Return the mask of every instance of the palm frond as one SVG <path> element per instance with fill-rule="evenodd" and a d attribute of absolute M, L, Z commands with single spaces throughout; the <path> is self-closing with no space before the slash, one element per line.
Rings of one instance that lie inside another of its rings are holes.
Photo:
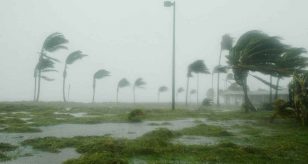
<path fill-rule="evenodd" d="M 215 67 L 213 71 L 215 73 L 227 73 L 228 67 L 226 66 L 219 65 L 215 66 Z"/>
<path fill-rule="evenodd" d="M 64 36 L 64 35 L 58 32 L 57 32 L 55 33 L 54 33 L 50 35 L 46 38 L 44 42 L 43 47 L 42 49 L 48 52 L 53 52 L 59 49 L 62 49 L 67 47 L 63 45 L 69 42 L 68 41 Z"/>
<path fill-rule="evenodd" d="M 178 88 L 177 93 L 181 93 L 184 92 L 184 88 L 183 87 L 179 87 L 181 88 Z"/>
<path fill-rule="evenodd" d="M 191 73 L 198 73 L 196 74 L 201 73 L 208 74 L 210 73 L 203 60 L 197 60 L 195 61 L 188 66 L 188 71 L 187 76 L 190 77 L 192 76 Z"/>
<path fill-rule="evenodd" d="M 126 87 L 130 85 L 130 82 L 125 78 L 121 79 L 118 83 L 118 88 L 121 88 Z"/>
<path fill-rule="evenodd" d="M 255 75 L 249 74 L 250 75 L 256 79 L 260 81 L 266 85 L 276 90 L 280 90 L 281 88 L 278 86 L 274 85 L 267 81 Z"/>
<path fill-rule="evenodd" d="M 140 78 L 136 79 L 136 80 L 134 84 L 135 87 L 142 88 L 145 84 L 146 86 L 146 82 L 141 78 Z"/>
<path fill-rule="evenodd" d="M 83 54 L 83 52 L 79 50 L 77 51 L 75 51 L 69 54 L 69 55 L 66 59 L 66 64 L 70 64 L 69 65 L 74 63 L 76 61 L 83 58 L 84 57 L 88 55 Z"/>
<path fill-rule="evenodd" d="M 54 79 L 41 75 L 40 77 L 45 80 L 48 81 L 54 81 Z"/>
<path fill-rule="evenodd" d="M 230 35 L 226 34 L 224 35 L 223 35 L 221 43 L 221 49 L 224 50 L 231 50 L 233 43 L 233 39 Z"/>
<path fill-rule="evenodd" d="M 165 92 L 169 89 L 165 86 L 160 86 L 162 87 L 159 87 L 158 91 L 161 92 Z"/>
<path fill-rule="evenodd" d="M 98 70 L 94 75 L 94 79 L 100 79 L 107 76 L 110 76 L 110 72 L 106 70 L 102 69 Z"/>
<path fill-rule="evenodd" d="M 192 89 L 190 92 L 191 96 L 192 94 L 196 94 L 197 90 L 196 92 L 196 89 Z"/>

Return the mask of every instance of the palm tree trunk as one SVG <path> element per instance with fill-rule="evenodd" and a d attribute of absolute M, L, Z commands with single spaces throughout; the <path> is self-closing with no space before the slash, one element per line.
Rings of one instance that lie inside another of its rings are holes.
<path fill-rule="evenodd" d="M 34 94 L 33 101 L 37 100 L 36 99 L 36 93 L 37 95 L 36 91 L 37 92 L 36 88 L 37 90 L 37 75 L 35 75 L 34 78 L 35 81 L 34 86 Z"/>
<path fill-rule="evenodd" d="M 219 107 L 220 103 L 220 95 L 219 91 L 220 85 L 219 87 L 220 83 L 219 84 L 220 80 L 220 74 L 218 70 L 217 75 L 217 104 Z M 220 50 L 219 61 L 219 67 L 221 63 L 221 61 L 222 49 Z"/>
<path fill-rule="evenodd" d="M 133 88 L 133 98 L 134 104 L 136 104 L 135 97 L 135 85 Z"/>
<path fill-rule="evenodd" d="M 40 97 L 40 93 L 41 79 L 41 70 L 39 70 L 38 75 L 38 82 L 37 86 L 38 84 L 37 91 L 38 89 L 37 94 L 36 101 L 38 102 Z"/>
<path fill-rule="evenodd" d="M 69 84 L 67 97 L 67 101 L 69 101 L 70 97 L 70 91 L 71 85 Z"/>
<path fill-rule="evenodd" d="M 199 74 L 197 74 L 197 92 L 196 90 L 197 98 L 197 106 L 199 103 Z"/>
<path fill-rule="evenodd" d="M 116 102 L 118 105 L 118 99 L 119 87 L 117 87 Z"/>
<path fill-rule="evenodd" d="M 272 104 L 272 86 L 271 88 L 272 84 L 272 76 L 270 74 L 270 87 L 269 88 L 270 92 L 269 99 L 269 103 Z"/>
<path fill-rule="evenodd" d="M 66 63 L 64 68 L 63 75 L 63 89 L 62 87 L 63 95 L 63 101 L 66 102 L 65 93 L 65 85 L 67 72 L 66 71 L 67 67 Z"/>
<path fill-rule="evenodd" d="M 256 109 L 251 102 L 248 96 L 247 81 L 247 76 L 244 80 L 243 78 L 243 85 L 242 85 L 244 93 L 244 106 L 245 112 L 254 111 L 256 111 Z"/>
<path fill-rule="evenodd" d="M 188 99 L 189 85 L 189 77 L 187 75 L 187 80 L 186 93 L 186 100 L 185 103 L 187 107 L 188 104 Z"/>
<path fill-rule="evenodd" d="M 280 77 L 277 77 L 276 85 L 275 96 L 275 101 L 278 97 L 278 91 L 280 79 Z"/>
<path fill-rule="evenodd" d="M 96 81 L 95 77 L 94 79 L 93 77 L 93 90 L 92 103 L 94 103 L 95 95 Z"/>
<path fill-rule="evenodd" d="M 214 79 L 214 72 L 212 72 L 212 90 L 213 94 L 212 97 L 212 101 L 214 101 L 214 85 L 213 87 Z"/>

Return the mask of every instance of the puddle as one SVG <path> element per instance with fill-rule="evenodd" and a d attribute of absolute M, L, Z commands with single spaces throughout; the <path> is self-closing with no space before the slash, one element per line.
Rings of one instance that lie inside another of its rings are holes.
<path fill-rule="evenodd" d="M 26 156 L 11 160 L 10 161 L 0 162 L 2 164 L 42 164 L 46 163 L 51 164 L 58 164 L 62 163 L 68 159 L 77 158 L 81 155 L 74 150 L 76 149 L 70 148 L 65 148 L 67 149 L 62 149 L 61 152 L 57 153 L 41 152 L 42 151 L 33 152 L 31 156 Z"/>
<path fill-rule="evenodd" d="M 74 117 L 87 117 L 87 114 L 89 113 L 84 112 L 74 113 L 70 113 L 58 112 L 54 112 L 55 115 L 70 115 Z"/>
<path fill-rule="evenodd" d="M 160 128 L 166 128 L 172 130 L 179 130 L 184 128 L 191 127 L 196 125 L 193 119 L 188 119 L 184 120 L 179 120 L 169 121 L 170 124 L 165 124 L 165 121 L 146 121 L 139 123 L 112 123 L 90 124 L 64 124 L 52 126 L 40 127 L 43 132 L 33 133 L 0 133 L 0 141 L 9 143 L 14 144 L 20 143 L 21 141 L 34 138 L 51 136 L 56 137 L 63 137 L 86 136 L 98 136 L 109 135 L 116 138 L 124 138 L 133 139 L 141 136 L 146 133 L 154 130 Z M 151 124 L 155 124 L 158 126 L 151 126 Z"/>
<path fill-rule="evenodd" d="M 193 145 L 214 145 L 218 143 L 219 143 L 220 140 L 219 137 L 213 137 L 197 136 L 183 136 L 181 137 L 176 139 L 171 142 L 176 144 Z"/>

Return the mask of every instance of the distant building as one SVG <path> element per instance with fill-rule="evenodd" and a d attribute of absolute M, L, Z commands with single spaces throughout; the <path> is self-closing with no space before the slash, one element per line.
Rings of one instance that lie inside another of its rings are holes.
<path fill-rule="evenodd" d="M 239 91 L 225 90 L 222 95 L 224 99 L 224 103 L 227 105 L 240 105 L 242 104 L 244 100 L 244 96 L 243 91 Z M 254 105 L 260 105 L 264 103 L 268 103 L 269 101 L 269 95 L 270 97 L 269 91 L 265 90 L 257 90 L 255 91 L 248 91 L 248 95 L 251 101 Z M 282 89 L 284 90 L 279 90 L 278 94 L 278 98 L 285 99 L 283 100 L 288 100 L 288 90 L 286 89 Z M 273 99 L 275 95 L 275 91 L 273 91 Z"/>

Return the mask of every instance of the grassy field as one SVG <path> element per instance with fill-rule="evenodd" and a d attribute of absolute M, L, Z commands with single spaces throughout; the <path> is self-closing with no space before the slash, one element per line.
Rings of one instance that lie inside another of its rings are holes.
<path fill-rule="evenodd" d="M 82 155 L 76 159 L 68 159 L 65 163 L 69 164 L 74 163 L 174 163 L 306 163 L 308 160 L 308 129 L 301 126 L 293 120 L 287 120 L 277 119 L 273 123 L 269 123 L 269 119 L 272 114 L 272 111 L 260 111 L 253 113 L 245 113 L 234 107 L 205 107 L 198 110 L 198 107 L 194 107 L 186 108 L 183 106 L 173 112 L 166 105 L 157 106 L 154 104 L 143 104 L 136 106 L 124 104 L 119 105 L 107 104 L 82 104 L 74 103 L 70 104 L 54 103 L 40 103 L 36 104 L 27 102 L 21 102 L 19 103 L 0 103 L 0 128 L 2 134 L 13 133 L 40 133 L 41 126 L 50 126 L 62 124 L 92 124 L 112 122 L 119 123 L 126 123 L 138 125 L 138 123 L 130 123 L 128 116 L 131 111 L 135 109 L 141 109 L 144 114 L 142 118 L 145 121 L 162 121 L 149 124 L 153 126 L 169 125 L 172 120 L 188 119 L 192 119 L 194 123 L 192 127 L 181 128 L 178 130 L 172 130 L 165 128 L 158 128 L 134 139 L 116 138 L 107 135 L 103 136 L 78 136 L 66 138 L 49 137 L 28 139 L 17 145 L 11 145 L 7 143 L 1 143 L 0 148 L 0 156 L 1 160 L 8 160 L 10 157 L 7 152 L 15 150 L 17 146 L 30 146 L 38 150 L 59 153 L 61 149 L 68 148 L 75 148 L 77 152 Z"/>

